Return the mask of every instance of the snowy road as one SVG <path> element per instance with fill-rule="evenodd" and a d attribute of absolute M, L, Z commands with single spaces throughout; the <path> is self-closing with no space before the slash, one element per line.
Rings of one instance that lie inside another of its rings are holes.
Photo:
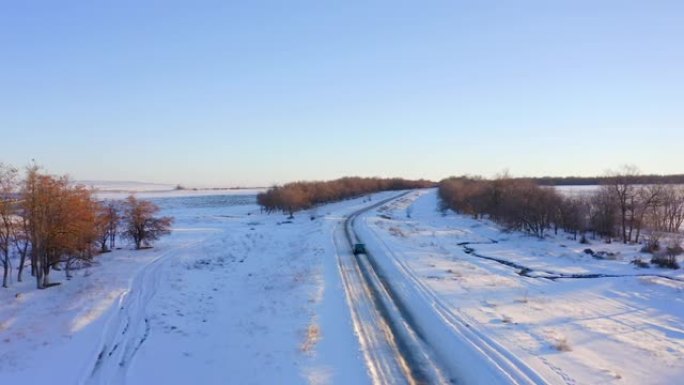
<path fill-rule="evenodd" d="M 413 328 L 410 318 L 401 304 L 396 302 L 390 286 L 376 272 L 370 256 L 365 254 L 354 255 L 351 250 L 354 243 L 359 242 L 354 230 L 354 221 L 360 214 L 406 195 L 401 194 L 355 212 L 336 228 L 334 237 L 338 255 L 339 266 L 352 315 L 355 330 L 360 341 L 371 377 L 374 384 L 444 384 L 451 383 L 437 366 L 428 348 L 421 340 Z"/>
<path fill-rule="evenodd" d="M 350 299 L 350 304 L 360 339 L 367 352 L 366 358 L 376 384 L 400 384 L 404 383 L 433 384 L 464 383 L 501 384 L 544 384 L 546 381 L 520 361 L 452 313 L 450 308 L 434 295 L 408 270 L 388 271 L 386 260 L 396 260 L 389 249 L 374 246 L 383 244 L 383 237 L 374 232 L 362 231 L 364 237 L 360 239 L 355 228 L 365 230 L 367 218 L 372 218 L 386 206 L 402 200 L 406 193 L 360 210 L 350 215 L 345 223 L 345 235 L 338 228 L 337 242 L 342 269 Z M 351 252 L 351 244 L 370 242 L 369 254 L 360 254 L 355 258 Z"/>

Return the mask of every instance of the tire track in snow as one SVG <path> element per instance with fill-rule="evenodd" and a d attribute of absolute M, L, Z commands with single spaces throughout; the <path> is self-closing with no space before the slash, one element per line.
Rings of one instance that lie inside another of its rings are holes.
<path fill-rule="evenodd" d="M 145 309 L 156 293 L 161 277 L 164 264 L 184 251 L 192 248 L 205 240 L 201 240 L 185 243 L 164 253 L 149 263 L 134 277 L 129 289 L 120 296 L 116 308 L 104 328 L 95 361 L 88 364 L 90 368 L 79 383 L 84 384 L 124 384 L 127 370 L 138 351 L 150 335 L 151 327 Z"/>
<path fill-rule="evenodd" d="M 406 365 L 401 361 L 400 354 L 390 330 L 376 308 L 372 293 L 364 283 L 362 275 L 358 265 L 353 261 L 353 257 L 346 244 L 343 229 L 343 223 L 339 223 L 333 237 L 338 252 L 338 265 L 347 298 L 347 303 L 350 309 L 355 333 L 359 339 L 369 373 L 374 384 L 412 384 L 411 380 L 402 380 L 407 374 Z"/>

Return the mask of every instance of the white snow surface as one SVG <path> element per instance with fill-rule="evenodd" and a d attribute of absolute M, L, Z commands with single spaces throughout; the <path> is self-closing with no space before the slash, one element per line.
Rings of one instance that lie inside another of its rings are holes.
<path fill-rule="evenodd" d="M 223 195 L 240 195 L 255 194 L 265 190 L 265 188 L 227 188 L 188 187 L 181 189 L 177 189 L 177 185 L 140 182 L 120 181 L 97 181 L 79 180 L 73 184 L 85 186 L 91 189 L 95 192 L 95 196 L 100 199 L 123 199 L 130 195 L 134 195 L 139 198 L 145 199 L 196 196 Z"/>
<path fill-rule="evenodd" d="M 412 312 L 425 337 L 443 359 L 445 366 L 458 372 L 466 384 L 513 383 L 588 384 L 676 384 L 684 378 L 684 272 L 657 268 L 639 269 L 629 263 L 638 253 L 639 245 L 605 244 L 597 240 L 585 246 L 560 233 L 542 240 L 517 233 L 504 233 L 493 223 L 451 213 L 444 215 L 438 211 L 436 190 L 422 190 L 366 214 L 357 230 L 386 277 L 396 288 L 396 293 Z M 525 277 L 517 274 L 521 270 L 492 260 L 479 258 L 474 254 L 517 263 L 533 270 L 531 276 L 550 276 L 545 272 L 625 275 L 621 277 L 586 279 L 554 279 Z M 587 248 L 615 253 L 614 260 L 597 260 L 582 252 Z M 463 242 L 469 242 L 473 252 L 467 254 Z"/>
<path fill-rule="evenodd" d="M 328 205 L 297 214 L 295 220 L 260 213 L 253 195 L 184 196 L 155 198 L 163 214 L 176 217 L 173 234 L 159 241 L 152 250 L 133 251 L 126 244 L 122 249 L 97 256 L 94 266 L 76 271 L 74 279 L 64 280 L 62 272 L 54 271 L 51 277 L 62 285 L 38 291 L 30 276 L 0 292 L 0 384 L 190 384 L 372 384 L 368 350 L 358 340 L 340 273 L 334 235 L 346 215 L 371 204 L 363 198 Z M 411 314 L 423 339 L 434 351 L 439 364 L 465 384 L 676 384 L 684 377 L 684 272 L 656 268 L 637 269 L 628 262 L 638 254 L 638 246 L 594 242 L 584 246 L 562 234 L 541 240 L 516 233 L 505 233 L 492 223 L 437 210 L 436 190 L 419 190 L 360 216 L 355 229 L 401 302 Z M 586 279 L 547 279 L 553 274 L 611 274 L 625 277 Z M 476 255 L 510 261 L 532 269 L 528 277 L 517 274 L 521 270 Z M 613 259 L 597 260 L 582 252 L 585 248 L 616 253 Z M 392 192 L 373 195 L 374 202 L 397 194 Z"/>
<path fill-rule="evenodd" d="M 173 234 L 161 240 L 151 250 L 133 251 L 130 247 L 97 256 L 94 266 L 78 271 L 73 279 L 66 281 L 62 272 L 52 271 L 52 278 L 62 285 L 38 291 L 30 276 L 0 293 L 0 384 L 62 383 L 67 384 L 307 384 L 369 384 L 370 379 L 353 326 L 339 274 L 333 231 L 347 214 L 369 204 L 362 199 L 351 200 L 300 213 L 289 223 L 283 215 L 262 215 L 254 201 L 254 196 L 212 196 L 157 199 L 164 215 L 176 217 Z M 392 194 L 375 194 L 379 200 Z"/>

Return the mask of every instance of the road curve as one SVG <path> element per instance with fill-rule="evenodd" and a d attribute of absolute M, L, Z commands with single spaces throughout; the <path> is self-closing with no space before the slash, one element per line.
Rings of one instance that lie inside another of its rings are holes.
<path fill-rule="evenodd" d="M 355 331 L 360 341 L 371 378 L 374 384 L 451 384 L 456 382 L 447 377 L 436 362 L 428 346 L 424 343 L 415 329 L 410 315 L 393 294 L 391 286 L 378 274 L 371 255 L 367 254 L 354 255 L 352 252 L 353 244 L 359 241 L 353 227 L 355 219 L 363 213 L 406 195 L 406 192 L 366 207 L 351 214 L 335 229 L 334 240 L 337 248 L 339 268 L 353 320 Z"/>

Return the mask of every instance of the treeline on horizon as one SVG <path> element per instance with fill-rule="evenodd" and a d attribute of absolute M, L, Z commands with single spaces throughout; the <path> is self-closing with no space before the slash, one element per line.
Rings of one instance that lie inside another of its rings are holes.
<path fill-rule="evenodd" d="M 442 210 L 450 209 L 458 213 L 472 216 L 477 219 L 488 218 L 510 230 L 519 230 L 541 238 L 549 231 L 557 232 L 562 230 L 573 235 L 576 240 L 579 234 L 582 241 L 586 243 L 586 234 L 590 233 L 609 242 L 616 238 L 625 243 L 646 243 L 645 250 L 654 254 L 653 262 L 669 267 L 677 267 L 675 256 L 682 253 L 680 230 L 684 221 L 684 186 L 671 184 L 638 183 L 643 180 L 634 169 L 627 168 L 602 179 L 599 188 L 591 194 L 579 196 L 565 196 L 555 189 L 540 185 L 532 179 L 512 178 L 505 175 L 494 179 L 486 179 L 474 177 L 451 177 L 440 182 L 438 192 Z M 665 234 L 672 234 L 667 245 L 660 244 Z"/>
<path fill-rule="evenodd" d="M 545 177 L 520 178 L 530 180 L 542 186 L 580 186 L 601 185 L 610 181 L 611 176 L 596 177 L 580 177 L 576 176 L 560 177 L 545 176 Z M 642 185 L 649 184 L 684 184 L 684 174 L 661 175 L 653 174 L 647 175 L 635 175 L 631 176 L 633 183 Z"/>
<path fill-rule="evenodd" d="M 336 180 L 307 182 L 302 181 L 289 183 L 281 186 L 275 186 L 257 195 L 257 203 L 261 206 L 262 210 L 268 213 L 279 212 L 288 213 L 291 217 L 297 211 L 311 208 L 317 205 L 349 199 L 372 193 L 383 191 L 391 191 L 435 187 L 437 183 L 426 180 L 409 180 L 401 178 L 379 178 L 345 177 Z"/>

